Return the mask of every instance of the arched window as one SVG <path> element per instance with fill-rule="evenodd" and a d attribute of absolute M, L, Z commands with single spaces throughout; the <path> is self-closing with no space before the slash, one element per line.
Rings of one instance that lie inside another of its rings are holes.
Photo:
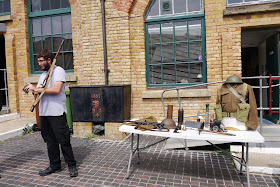
<path fill-rule="evenodd" d="M 37 62 L 36 55 L 40 50 L 45 49 L 50 49 L 54 53 L 56 53 L 61 42 L 64 38 L 64 43 L 59 55 L 57 59 L 57 65 L 61 66 L 67 71 L 73 71 L 73 54 L 72 33 L 71 14 L 71 10 L 69 0 L 28 0 L 29 35 L 31 67 L 31 73 L 40 73 L 41 69 Z"/>
<path fill-rule="evenodd" d="M 151 4 L 146 14 L 145 28 L 146 54 L 146 66 L 147 84 L 149 87 L 156 86 L 172 86 L 193 84 L 206 82 L 205 35 L 204 0 L 154 0 Z"/>

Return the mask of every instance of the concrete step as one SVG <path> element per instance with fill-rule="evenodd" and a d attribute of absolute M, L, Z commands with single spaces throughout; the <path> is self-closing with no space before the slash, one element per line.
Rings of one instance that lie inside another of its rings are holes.
<path fill-rule="evenodd" d="M 0 123 L 11 120 L 16 119 L 20 117 L 20 114 L 16 113 L 10 113 L 8 114 L 1 114 L 0 117 Z"/>
<path fill-rule="evenodd" d="M 249 172 L 252 173 L 257 173 L 268 174 L 279 175 L 280 173 L 280 148 L 267 148 L 253 147 L 249 147 L 249 158 L 248 162 L 249 166 Z M 241 146 L 232 146 L 231 145 L 230 150 L 236 156 L 240 158 L 241 158 L 242 154 L 241 153 L 242 149 Z M 240 163 L 234 160 L 235 165 L 238 170 L 240 167 Z M 242 169 L 245 170 L 245 168 Z"/>

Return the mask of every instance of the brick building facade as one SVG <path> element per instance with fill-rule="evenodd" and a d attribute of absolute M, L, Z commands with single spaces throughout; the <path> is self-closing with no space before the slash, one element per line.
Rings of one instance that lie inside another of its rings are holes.
<path fill-rule="evenodd" d="M 157 1 L 145 0 L 106 0 L 105 5 L 107 52 L 109 75 L 109 85 L 120 84 L 131 84 L 132 94 L 131 117 L 136 118 L 154 116 L 159 120 L 164 120 L 161 98 L 162 91 L 167 88 L 173 88 L 181 85 L 166 86 L 147 86 L 147 38 L 145 34 L 147 22 L 146 17 L 150 7 Z M 212 82 L 224 80 L 229 76 L 235 74 L 244 77 L 243 69 L 246 62 L 242 62 L 242 31 L 246 30 L 271 27 L 276 32 L 280 22 L 280 15 L 279 2 L 259 2 L 253 5 L 240 4 L 239 6 L 232 6 L 225 0 L 205 0 L 201 2 L 202 12 L 202 30 L 205 34 L 205 54 L 201 54 L 205 62 L 203 82 Z M 5 45 L 6 66 L 8 78 L 8 94 L 11 113 L 19 113 L 23 116 L 35 116 L 29 110 L 34 96 L 23 94 L 22 89 L 26 82 L 36 83 L 39 76 L 32 67 L 30 48 L 30 36 L 33 37 L 30 30 L 30 20 L 36 15 L 29 12 L 30 0 L 10 0 L 10 14 L 0 14 L 0 24 L 6 24 L 6 30 L 0 31 L 0 35 L 4 36 L 1 45 Z M 104 69 L 103 40 L 101 6 L 101 0 L 70 0 L 73 54 L 73 70 L 67 73 L 67 87 L 78 85 L 105 85 Z M 201 87 L 193 89 L 184 89 L 180 91 L 181 100 L 186 116 L 196 114 L 199 109 L 201 113 L 205 112 L 205 104 L 210 103 L 210 111 L 213 111 L 216 95 L 216 85 L 210 85 L 206 87 Z M 116 139 L 121 139 L 125 136 L 118 132 L 119 123 L 105 123 L 105 133 L 107 138 Z M 92 132 L 92 123 L 76 122 L 74 126 L 74 135 L 83 136 Z M 177 116 L 178 104 L 176 91 L 166 93 L 165 104 L 174 104 L 174 116 Z M 169 1 L 172 6 L 175 1 Z M 254 73 L 259 76 L 260 71 Z M 187 20 L 189 15 L 185 15 Z M 185 86 L 189 84 L 181 84 Z"/>

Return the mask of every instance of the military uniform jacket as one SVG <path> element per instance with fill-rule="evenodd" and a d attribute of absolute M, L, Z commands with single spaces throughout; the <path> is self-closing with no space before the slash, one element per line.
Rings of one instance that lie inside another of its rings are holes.
<path fill-rule="evenodd" d="M 223 84 L 220 90 L 220 97 L 218 93 L 217 98 L 217 104 L 221 103 L 222 108 L 222 112 L 232 113 L 236 113 L 238 105 L 237 104 L 241 103 L 240 99 L 239 99 L 229 90 L 225 84 Z M 250 109 L 248 117 L 248 121 L 246 123 L 246 127 L 250 130 L 255 130 L 258 126 L 258 117 L 257 106 L 255 96 L 253 90 L 251 86 L 247 84 L 247 89 L 244 100 L 250 105 Z M 234 88 L 238 93 L 238 94 L 242 95 L 242 92 L 243 84 L 230 84 L 232 88 Z M 221 100 L 221 102 L 219 102 L 219 97 Z"/>

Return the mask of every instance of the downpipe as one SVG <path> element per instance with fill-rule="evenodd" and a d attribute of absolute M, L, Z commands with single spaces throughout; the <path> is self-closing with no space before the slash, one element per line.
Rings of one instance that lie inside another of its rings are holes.
<path fill-rule="evenodd" d="M 108 85 L 109 83 L 108 79 L 109 73 L 108 67 L 107 54 L 107 47 L 106 43 L 107 45 L 106 38 L 106 31 L 105 14 L 105 0 L 99 0 L 101 1 L 101 5 L 102 19 L 102 29 L 103 39 L 103 43 L 104 59 L 104 69 L 105 81 L 105 85 Z"/>

